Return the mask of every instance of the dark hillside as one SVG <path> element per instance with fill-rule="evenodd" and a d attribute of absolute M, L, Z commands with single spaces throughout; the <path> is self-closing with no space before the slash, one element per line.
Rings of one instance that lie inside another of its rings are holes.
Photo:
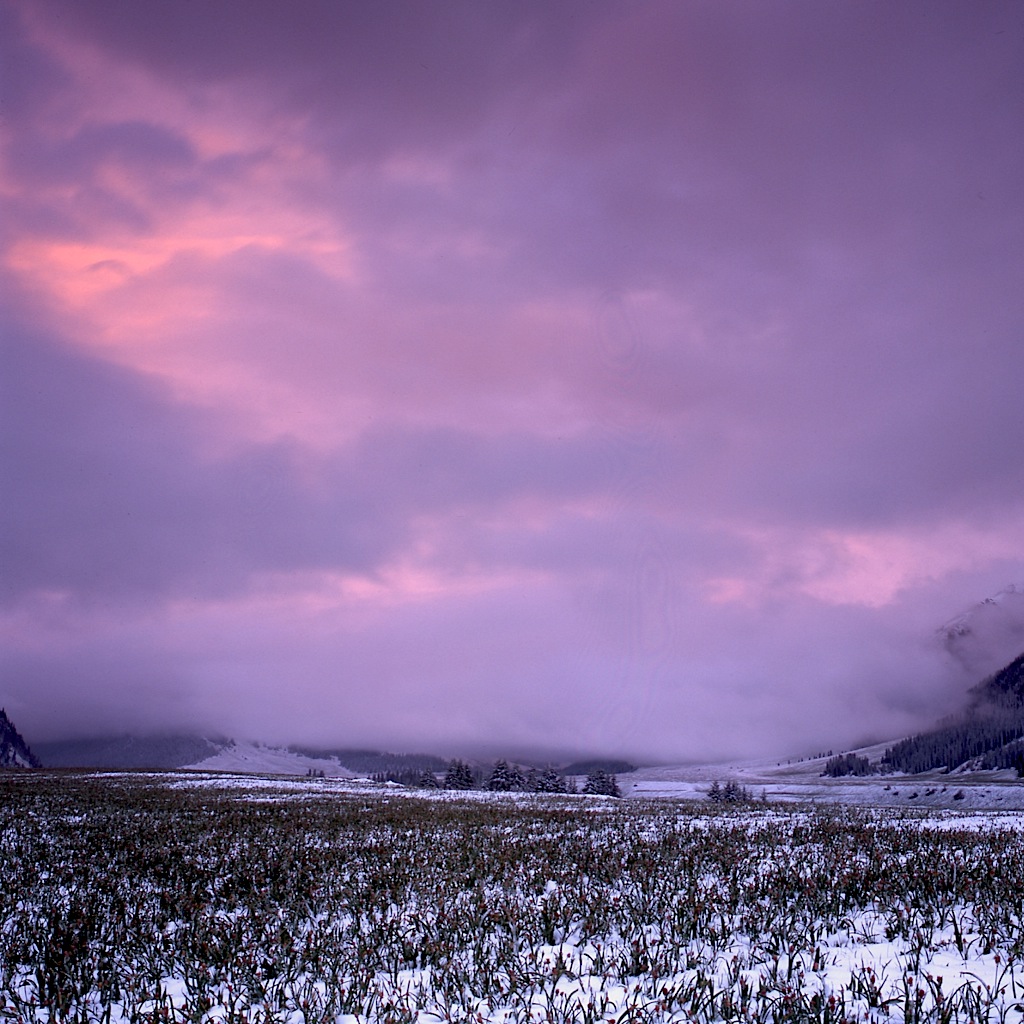
<path fill-rule="evenodd" d="M 1024 708 L 1024 655 L 1023 653 L 1006 666 L 974 687 L 971 692 L 972 698 L 971 710 L 989 705 L 1008 708 Z"/>
<path fill-rule="evenodd" d="M 49 742 L 38 745 L 38 756 L 46 767 L 88 767 L 122 769 L 172 769 L 197 762 L 220 752 L 221 745 L 199 736 L 189 735 L 147 737 L 125 736 Z"/>
<path fill-rule="evenodd" d="M 1024 744 L 1024 654 L 971 689 L 970 704 L 963 714 L 928 731 L 902 740 L 887 750 L 882 764 L 892 770 L 916 773 L 945 767 L 951 769 L 968 762 L 977 762 L 977 768 L 1015 768 L 1022 775 Z"/>
<path fill-rule="evenodd" d="M 39 761 L 8 717 L 4 709 L 0 709 L 0 768 L 7 767 L 40 767 Z"/>
<path fill-rule="evenodd" d="M 391 775 L 403 772 L 413 772 L 418 777 L 423 771 L 436 772 L 445 772 L 449 762 L 431 754 L 399 754 L 372 750 L 354 749 L 321 748 L 302 746 L 293 746 L 289 748 L 295 753 L 318 758 L 336 758 L 340 765 L 355 773 L 369 776 L 377 774 Z"/>

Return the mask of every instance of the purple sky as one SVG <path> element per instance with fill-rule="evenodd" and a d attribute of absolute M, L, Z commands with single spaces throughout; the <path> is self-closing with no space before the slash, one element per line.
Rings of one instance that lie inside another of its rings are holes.
<path fill-rule="evenodd" d="M 1016 2 L 302 2 L 25 2 L 0 6 L 0 288 L 0 488 L 0 699 L 29 742 L 120 729 L 206 729 L 247 738 L 456 752 L 596 752 L 668 760 L 813 750 L 896 736 L 950 709 L 974 677 L 938 647 L 936 626 L 1024 573 L 1024 6 Z"/>

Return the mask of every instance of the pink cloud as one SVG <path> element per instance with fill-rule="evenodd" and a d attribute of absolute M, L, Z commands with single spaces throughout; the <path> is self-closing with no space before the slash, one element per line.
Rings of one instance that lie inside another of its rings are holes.
<path fill-rule="evenodd" d="M 138 689 L 137 724 L 158 721 L 179 698 L 182 721 L 295 738 L 430 745 L 602 749 L 667 758 L 828 745 L 921 722 L 971 681 L 928 645 L 933 623 L 1022 574 L 1022 297 L 1019 12 L 999 7 L 845 5 L 766 12 L 748 5 L 511 4 L 246 6 L 124 5 L 44 2 L 7 7 L 0 37 L 12 75 L 0 179 L 3 284 L 4 436 L 3 604 L 12 669 L 0 684 L 39 710 L 60 702 L 96 723 Z"/>

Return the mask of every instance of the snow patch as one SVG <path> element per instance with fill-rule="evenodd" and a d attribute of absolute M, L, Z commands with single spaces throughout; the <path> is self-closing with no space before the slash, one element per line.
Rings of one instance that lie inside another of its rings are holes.
<path fill-rule="evenodd" d="M 186 770 L 225 772 L 264 775 L 301 775 L 323 773 L 324 777 L 339 778 L 353 778 L 355 774 L 341 765 L 334 757 L 326 758 L 303 755 L 284 748 L 255 743 L 233 741 L 230 745 L 217 754 L 190 765 L 184 766 Z"/>

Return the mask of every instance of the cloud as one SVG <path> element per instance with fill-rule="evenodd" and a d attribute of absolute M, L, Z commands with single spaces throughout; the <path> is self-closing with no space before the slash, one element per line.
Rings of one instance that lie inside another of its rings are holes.
<path fill-rule="evenodd" d="M 357 505 L 341 495 L 317 496 L 303 487 L 297 458 L 284 444 L 255 446 L 221 458 L 206 452 L 201 433 L 215 418 L 173 403 L 163 386 L 36 336 L 17 335 L 16 329 L 6 332 L 3 343 L 4 374 L 3 431 L 6 441 L 2 470 L 8 495 L 3 514 L 4 596 L 11 602 L 26 594 L 51 591 L 89 600 L 160 599 L 183 592 L 218 593 L 240 588 L 252 573 L 306 565 L 319 557 L 330 564 L 367 566 L 388 543 L 386 526 L 363 519 Z"/>
<path fill-rule="evenodd" d="M 5 127 L 0 248 L 9 295 L 2 330 L 2 514 L 4 687 L 27 707 L 68 706 L 67 728 L 132 702 L 131 724 L 174 717 L 259 735 L 469 748 L 603 749 L 668 758 L 834 745 L 923 723 L 972 681 L 932 643 L 935 624 L 1021 575 L 1022 297 L 1019 12 L 1004 5 L 810 5 L 612 4 L 282 5 L 74 4 L 47 1 L 4 9 Z"/>

